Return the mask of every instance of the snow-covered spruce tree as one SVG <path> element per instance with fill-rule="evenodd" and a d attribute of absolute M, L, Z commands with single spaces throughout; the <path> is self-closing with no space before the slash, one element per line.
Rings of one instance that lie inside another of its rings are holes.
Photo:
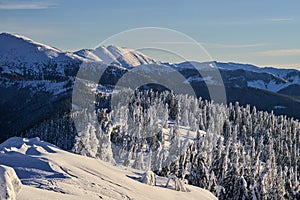
<path fill-rule="evenodd" d="M 169 116 L 168 104 L 165 104 L 164 108 L 162 121 L 163 125 L 163 128 L 168 128 L 168 124 Z"/>
<path fill-rule="evenodd" d="M 86 127 L 81 131 L 78 134 L 75 139 L 75 143 L 73 149 L 74 152 L 83 155 L 92 157 L 96 157 L 96 155 L 98 151 L 98 146 L 99 142 L 97 137 L 96 136 L 96 130 L 94 126 L 90 123 L 88 123 Z"/>
<path fill-rule="evenodd" d="M 174 188 L 176 191 L 187 192 L 187 190 L 183 182 L 174 175 L 172 173 L 170 176 L 169 174 L 168 180 L 165 186 L 166 188 L 169 187 L 169 186 L 171 179 L 174 183 Z"/>
<path fill-rule="evenodd" d="M 176 122 L 174 126 L 170 130 L 169 137 L 171 137 L 170 140 L 169 155 L 167 160 L 167 164 L 169 167 L 172 174 L 178 175 L 179 165 L 179 159 L 181 154 L 182 156 L 181 140 L 181 136 L 179 128 L 179 126 Z"/>
<path fill-rule="evenodd" d="M 140 152 L 136 152 L 136 159 L 134 159 L 134 163 L 133 163 L 132 167 L 136 169 L 145 170 L 144 158 L 143 153 L 142 151 L 138 151 Z"/>
<path fill-rule="evenodd" d="M 63 149 L 67 150 L 71 150 L 74 144 L 74 140 L 77 133 L 72 120 L 72 115 L 68 113 L 64 113 L 62 114 L 58 114 L 51 119 L 49 120 L 44 121 L 40 124 L 38 124 L 30 129 L 25 131 L 21 133 L 21 137 L 39 137 L 41 140 L 49 142 Z"/>
<path fill-rule="evenodd" d="M 133 151 L 132 152 L 133 148 L 132 146 L 129 150 L 129 151 L 126 152 L 123 163 L 124 166 L 131 166 L 131 163 Z"/>
<path fill-rule="evenodd" d="M 111 142 L 111 138 L 110 140 L 112 130 L 112 126 L 110 126 L 106 129 L 107 131 L 108 132 L 104 133 L 100 127 L 98 131 L 99 142 L 98 147 L 97 154 L 96 156 L 102 160 L 106 162 L 109 162 L 114 163 L 115 161 L 113 157 L 112 147 Z"/>
<path fill-rule="evenodd" d="M 153 146 L 153 151 L 151 150 L 152 154 L 151 152 L 151 164 L 150 169 L 155 172 L 157 172 L 161 170 L 162 166 L 163 158 L 159 155 L 161 155 L 162 148 L 163 148 L 161 143 L 159 140 L 156 145 L 157 146 Z"/>
<path fill-rule="evenodd" d="M 186 126 L 190 126 L 189 119 L 189 111 L 188 110 L 184 110 L 183 113 L 181 121 L 182 125 Z"/>
<path fill-rule="evenodd" d="M 228 163 L 228 169 L 225 175 L 225 179 L 223 181 L 223 186 L 225 189 L 226 193 L 224 197 L 226 199 L 242 199 L 247 197 L 248 195 L 247 185 L 243 176 L 243 172 L 242 165 L 240 165 L 241 161 L 242 155 L 239 150 L 241 148 L 240 143 L 241 142 L 236 141 L 236 132 L 234 132 L 234 135 L 231 141 L 232 143 L 230 146 L 229 151 L 229 155 L 230 163 Z M 235 130 L 236 131 L 236 127 Z"/>
<path fill-rule="evenodd" d="M 157 162 L 157 169 L 154 171 L 159 175 L 166 176 L 170 174 L 170 166 L 168 165 L 168 161 L 167 161 L 169 154 L 168 148 L 164 145 L 162 145 L 162 148 L 159 154 L 159 156 Z"/>

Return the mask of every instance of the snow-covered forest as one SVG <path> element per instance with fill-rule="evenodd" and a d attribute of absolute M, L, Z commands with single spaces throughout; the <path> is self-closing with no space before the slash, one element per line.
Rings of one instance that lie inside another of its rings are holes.
<path fill-rule="evenodd" d="M 300 199 L 299 175 L 300 167 L 300 126 L 299 121 L 283 116 L 276 116 L 272 113 L 257 111 L 255 107 L 241 107 L 238 103 L 226 105 L 218 104 L 186 95 L 179 95 L 168 92 L 138 91 L 131 95 L 132 91 L 121 91 L 117 94 L 118 105 L 113 105 L 103 108 L 104 103 L 96 104 L 96 111 L 89 111 L 85 109 L 78 110 L 71 114 L 67 114 L 63 117 L 56 117 L 22 134 L 28 137 L 38 136 L 42 139 L 53 143 L 64 149 L 71 150 L 76 153 L 143 170 L 151 170 L 158 175 L 164 176 L 175 175 L 184 182 L 210 190 L 220 199 Z M 111 94 L 101 95 L 102 102 L 110 101 Z M 96 112 L 98 120 L 94 120 L 90 112 Z M 76 127 L 72 121 L 79 120 Z"/>

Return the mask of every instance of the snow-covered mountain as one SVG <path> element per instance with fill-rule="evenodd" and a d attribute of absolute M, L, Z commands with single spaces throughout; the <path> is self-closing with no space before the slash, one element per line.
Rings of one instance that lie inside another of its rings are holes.
<path fill-rule="evenodd" d="M 56 48 L 43 44 L 34 41 L 26 37 L 20 35 L 14 34 L 2 33 L 0 36 L 0 72 L 9 74 L 13 73 L 21 75 L 28 74 L 39 74 L 46 70 L 57 73 L 64 76 L 64 69 L 66 65 L 68 65 L 85 61 L 86 60 L 70 52 L 65 52 Z"/>
<path fill-rule="evenodd" d="M 74 59 L 80 59 L 80 57 L 68 52 L 64 52 L 56 48 L 43 44 L 34 41 L 24 36 L 19 35 L 15 34 L 3 33 L 0 36 L 0 41 L 1 45 L 0 50 L 0 59 L 1 63 L 10 62 L 30 63 L 45 62 L 49 62 L 49 60 L 58 62 L 63 61 L 68 61 Z"/>
<path fill-rule="evenodd" d="M 75 54 L 91 61 L 93 61 L 97 62 L 101 61 L 107 64 L 114 64 L 120 66 L 126 67 L 127 68 L 148 64 L 158 63 L 158 62 L 151 58 L 135 50 L 131 49 L 118 47 L 113 45 L 108 45 L 110 46 L 100 46 L 94 49 L 83 49 L 76 52 L 75 53 Z"/>
<path fill-rule="evenodd" d="M 146 65 L 152 64 L 161 65 L 162 63 L 151 58 L 135 50 L 118 47 L 113 45 L 105 46 L 100 46 L 94 49 L 84 49 L 74 52 L 66 52 L 53 47 L 36 42 L 26 37 L 15 34 L 2 33 L 0 36 L 0 72 L 6 74 L 26 75 L 32 78 L 51 79 L 49 76 L 75 76 L 77 69 L 82 62 L 92 62 L 118 66 L 128 68 L 139 66 L 143 66 L 144 70 Z M 206 75 L 208 71 L 219 69 L 221 73 L 223 82 L 231 86 L 242 87 L 250 87 L 269 91 L 277 93 L 277 92 L 293 85 L 300 85 L 300 71 L 293 69 L 280 69 L 268 67 L 262 68 L 248 64 L 211 62 L 184 62 L 175 65 L 167 64 L 169 66 L 186 74 L 186 73 L 195 68 Z M 186 76 L 186 83 L 195 82 L 204 82 L 207 84 L 219 85 L 223 83 L 215 79 L 211 76 L 202 77 L 196 74 Z M 159 67 L 156 69 L 165 69 L 166 67 Z"/>
<path fill-rule="evenodd" d="M 204 82 L 207 84 L 219 85 L 223 84 L 232 86 L 237 87 L 249 87 L 253 88 L 260 89 L 276 93 L 292 85 L 300 85 L 300 71 L 293 69 L 281 69 L 266 67 L 262 68 L 249 64 L 227 63 L 217 62 L 184 62 L 175 65 L 176 69 L 183 72 L 186 71 L 190 71 L 196 69 L 205 74 L 216 71 L 216 69 L 220 71 L 222 78 L 223 83 L 218 80 L 214 80 L 214 77 L 201 77 L 197 73 L 187 78 L 187 82 Z"/>
<path fill-rule="evenodd" d="M 98 63 L 98 66 L 109 65 L 114 65 L 120 67 L 129 68 L 141 65 L 160 63 L 153 59 L 137 51 L 131 49 L 118 47 L 113 45 L 105 46 L 101 46 L 95 49 L 84 49 L 74 52 L 67 52 L 32 40 L 24 36 L 16 34 L 2 33 L 0 36 L 0 73 L 10 75 L 26 76 L 35 79 L 57 79 L 57 77 L 71 76 L 75 76 L 80 65 L 84 62 L 93 62 Z"/>
<path fill-rule="evenodd" d="M 295 69 L 282 69 L 270 67 L 258 67 L 250 64 L 230 63 L 226 63 L 216 62 L 216 65 L 220 68 L 218 69 L 231 70 L 244 70 L 253 72 L 269 74 L 274 76 L 276 78 L 281 78 L 284 82 L 280 81 L 275 83 L 272 80 L 263 84 L 265 85 L 263 86 L 260 81 L 256 81 L 251 83 L 249 83 L 249 86 L 255 87 L 261 89 L 265 89 L 271 91 L 277 92 L 283 89 L 292 85 L 300 85 L 300 71 Z"/>
<path fill-rule="evenodd" d="M 241 69 L 249 71 L 259 72 L 263 72 L 272 74 L 279 77 L 286 79 L 288 78 L 294 73 L 299 75 L 299 71 L 295 69 L 282 69 L 270 67 L 258 67 L 254 65 L 250 64 L 232 63 L 233 62 L 225 63 L 219 62 L 215 62 L 218 67 L 218 68 L 228 70 L 234 70 Z"/>
<path fill-rule="evenodd" d="M 98 160 L 74 154 L 64 151 L 49 143 L 41 141 L 38 138 L 28 139 L 14 137 L 9 139 L 0 145 L 0 199 L 12 199 L 24 200 L 29 199 L 33 200 L 48 199 L 79 199 L 112 199 L 116 200 L 120 199 L 143 199 L 147 200 L 164 199 L 184 199 L 188 200 L 197 199 L 216 199 L 209 191 L 189 185 L 187 185 L 189 192 L 178 192 L 171 188 L 164 188 L 168 179 L 161 177 L 157 177 L 157 186 L 151 186 L 140 182 L 142 172 L 134 169 L 117 166 Z"/>

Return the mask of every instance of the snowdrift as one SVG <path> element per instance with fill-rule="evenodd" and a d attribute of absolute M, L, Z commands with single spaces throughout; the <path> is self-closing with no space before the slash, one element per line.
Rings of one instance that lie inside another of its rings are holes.
<path fill-rule="evenodd" d="M 117 166 L 94 159 L 70 153 L 62 150 L 51 144 L 41 141 L 37 138 L 31 139 L 26 139 L 14 137 L 9 139 L 0 145 L 0 183 L 4 183 L 2 188 L 9 188 L 6 190 L 0 189 L 0 200 L 7 198 L 2 196 L 8 190 L 12 200 L 15 196 L 17 200 L 34 199 L 81 199 L 143 199 L 147 200 L 160 199 L 186 199 L 190 200 L 195 199 L 216 199 L 210 192 L 197 187 L 187 186 L 189 192 L 179 192 L 169 188 L 162 187 L 167 180 L 159 176 L 157 186 L 151 186 L 141 182 L 143 172 L 129 168 Z M 21 181 L 23 185 L 21 189 Z"/>
<path fill-rule="evenodd" d="M 16 195 L 20 190 L 22 185 L 13 168 L 8 167 L 6 166 L 0 165 L 0 200 L 14 200 L 16 199 Z"/>

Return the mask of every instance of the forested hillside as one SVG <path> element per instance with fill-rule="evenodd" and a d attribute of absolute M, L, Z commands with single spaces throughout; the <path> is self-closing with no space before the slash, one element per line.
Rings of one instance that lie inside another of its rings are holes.
<path fill-rule="evenodd" d="M 166 176 L 173 174 L 182 180 L 194 185 L 210 190 L 220 199 L 296 199 L 300 197 L 299 177 L 300 163 L 299 158 L 300 148 L 300 126 L 299 121 L 283 116 L 276 116 L 272 113 L 257 111 L 255 107 L 241 107 L 238 103 L 226 105 L 217 104 L 185 95 L 177 95 L 170 92 L 164 92 L 160 93 L 151 91 L 134 92 L 128 90 L 119 92 L 114 98 L 119 98 L 119 104 L 111 107 L 111 109 L 99 108 L 94 111 L 83 110 L 77 109 L 72 115 L 68 115 L 64 118 L 45 123 L 25 133 L 25 136 L 38 136 L 57 145 L 83 155 L 99 158 L 103 160 L 145 170 L 150 169 L 159 175 Z M 110 100 L 111 94 L 104 94 L 103 98 Z M 96 112 L 97 120 L 93 118 L 92 112 Z M 75 130 L 74 120 L 77 120 L 76 127 L 78 134 Z"/>

